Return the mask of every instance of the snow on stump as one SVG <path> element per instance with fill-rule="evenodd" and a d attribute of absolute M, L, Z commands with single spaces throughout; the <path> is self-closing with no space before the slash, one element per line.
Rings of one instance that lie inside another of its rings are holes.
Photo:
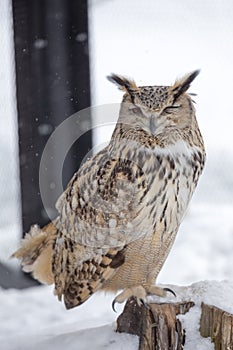
<path fill-rule="evenodd" d="M 117 318 L 117 332 L 124 332 L 140 336 L 139 337 L 139 350 L 153 349 L 160 350 L 182 350 L 185 342 L 185 332 L 180 321 L 176 316 L 179 314 L 185 314 L 194 305 L 193 301 L 173 303 L 154 303 L 148 304 L 148 309 L 144 306 L 139 306 L 134 298 L 130 298 L 126 304 L 123 313 Z"/>
<path fill-rule="evenodd" d="M 201 306 L 202 310 L 200 325 L 200 332 L 203 337 L 210 337 L 215 346 L 215 350 L 233 350 L 233 314 L 228 313 L 217 307 L 212 305 L 208 305 L 203 302 Z"/>

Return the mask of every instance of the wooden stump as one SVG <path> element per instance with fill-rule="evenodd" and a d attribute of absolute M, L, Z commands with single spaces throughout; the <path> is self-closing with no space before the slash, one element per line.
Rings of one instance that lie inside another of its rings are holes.
<path fill-rule="evenodd" d="M 117 332 L 124 332 L 140 336 L 139 337 L 139 350 L 148 350 L 152 349 L 159 350 L 182 350 L 185 340 L 185 332 L 180 321 L 175 317 L 179 314 L 185 314 L 194 305 L 193 301 L 177 303 L 161 303 L 149 304 L 147 309 L 145 306 L 139 306 L 134 298 L 130 298 L 126 304 L 123 313 L 117 318 Z"/>
<path fill-rule="evenodd" d="M 200 326 L 200 332 L 203 337 L 210 337 L 215 346 L 215 350 L 233 350 L 233 314 L 228 313 L 223 310 L 211 305 L 209 305 L 202 303 L 202 310 Z"/>

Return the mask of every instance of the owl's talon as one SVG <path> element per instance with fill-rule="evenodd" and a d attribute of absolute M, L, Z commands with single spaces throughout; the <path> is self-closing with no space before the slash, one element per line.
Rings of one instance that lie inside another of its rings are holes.
<path fill-rule="evenodd" d="M 176 298 L 176 294 L 172 289 L 168 288 L 163 288 L 164 291 L 169 292 L 175 296 Z"/>
<path fill-rule="evenodd" d="M 112 308 L 115 313 L 117 313 L 116 308 L 115 310 L 116 298 L 114 298 L 114 300 L 112 302 Z"/>
<path fill-rule="evenodd" d="M 141 305 L 139 306 L 142 306 L 149 310 L 150 309 L 148 304 L 147 303 L 144 299 L 140 299 L 140 301 Z"/>
<path fill-rule="evenodd" d="M 147 309 L 149 309 L 149 307 L 147 303 L 143 298 L 139 298 L 135 297 L 136 300 L 139 307 L 143 306 L 144 307 Z M 115 306 L 118 301 L 117 300 L 117 296 L 112 302 L 112 308 L 115 313 L 117 313 L 116 308 L 115 310 Z"/>

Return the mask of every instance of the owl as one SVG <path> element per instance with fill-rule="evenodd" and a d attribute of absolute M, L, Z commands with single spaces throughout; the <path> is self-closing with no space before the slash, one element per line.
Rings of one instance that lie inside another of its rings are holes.
<path fill-rule="evenodd" d="M 37 225 L 33 225 L 23 240 L 20 247 L 13 255 L 21 260 L 24 271 L 32 273 L 34 277 L 43 283 L 54 284 L 54 290 L 59 300 L 64 300 L 67 310 L 83 303 L 96 291 L 103 290 L 115 293 L 120 290 L 113 302 L 113 309 L 116 302 L 121 303 L 133 295 L 139 304 L 146 303 L 148 295 L 166 296 L 169 289 L 156 285 L 156 279 L 174 242 L 178 229 L 196 186 L 205 162 L 205 151 L 202 137 L 197 123 L 192 96 L 186 92 L 200 71 L 194 71 L 180 79 L 170 86 L 137 86 L 133 80 L 113 73 L 107 78 L 124 92 L 117 123 L 109 144 L 97 154 L 88 159 L 73 176 L 64 192 L 57 201 L 56 206 L 59 216 L 42 229 Z"/>

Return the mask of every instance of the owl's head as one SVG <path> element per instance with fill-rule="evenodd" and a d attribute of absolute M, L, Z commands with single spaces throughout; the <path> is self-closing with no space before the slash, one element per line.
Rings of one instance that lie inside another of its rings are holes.
<path fill-rule="evenodd" d="M 199 73 L 199 69 L 190 73 L 178 80 L 171 86 L 137 86 L 134 81 L 125 77 L 119 75 L 113 74 L 107 77 L 110 81 L 116 84 L 119 88 L 125 92 L 121 107 L 119 122 L 133 124 L 135 128 L 141 128 L 151 134 L 155 135 L 163 131 L 164 128 L 168 126 L 173 126 L 181 129 L 192 123 L 192 118 L 195 118 L 193 111 L 194 111 L 194 107 L 191 98 L 186 92 L 190 86 L 191 83 Z"/>

